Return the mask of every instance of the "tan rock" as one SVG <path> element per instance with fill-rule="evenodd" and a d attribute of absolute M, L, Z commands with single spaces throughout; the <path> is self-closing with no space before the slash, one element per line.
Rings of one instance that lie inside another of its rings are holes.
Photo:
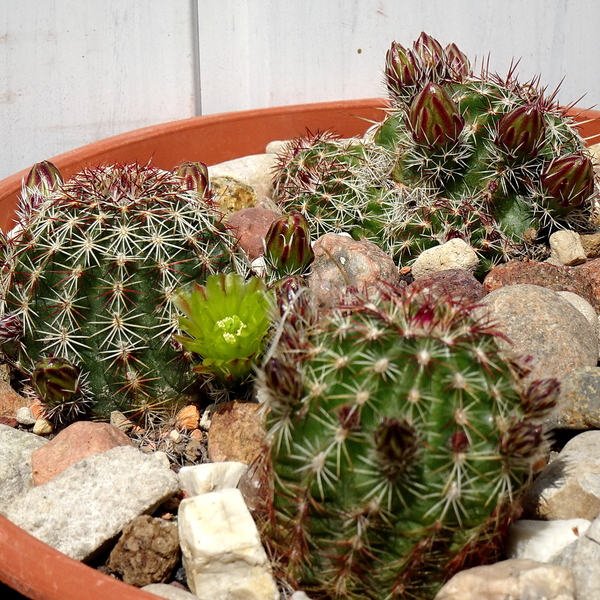
<path fill-rule="evenodd" d="M 0 379 L 0 416 L 14 417 L 18 409 L 28 405 L 28 400 L 19 394 L 11 387 L 9 383 L 2 379 Z"/>
<path fill-rule="evenodd" d="M 104 452 L 115 447 L 133 445 L 128 436 L 110 424 L 82 421 L 71 424 L 48 443 L 34 451 L 32 455 L 32 468 L 34 484 L 39 485 L 46 483 L 71 465 L 91 455 Z"/>
<path fill-rule="evenodd" d="M 229 176 L 224 176 L 211 179 L 210 183 L 214 201 L 218 210 L 225 214 L 226 218 L 230 215 L 242 209 L 256 206 L 259 200 L 258 196 L 254 189 L 250 186 Z"/>
<path fill-rule="evenodd" d="M 191 404 L 182 408 L 176 415 L 176 427 L 190 432 L 199 428 L 200 413 L 197 405 Z"/>
<path fill-rule="evenodd" d="M 570 230 L 560 230 L 555 232 L 550 236 L 549 241 L 551 249 L 551 258 L 563 265 L 570 266 L 581 264 L 586 261 L 586 255 L 579 234 Z"/>

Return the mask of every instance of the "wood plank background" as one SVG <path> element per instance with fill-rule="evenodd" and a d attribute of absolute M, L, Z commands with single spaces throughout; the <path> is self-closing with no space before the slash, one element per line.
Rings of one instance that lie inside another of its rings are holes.
<path fill-rule="evenodd" d="M 580 106 L 600 105 L 600 1 L 594 0 L 285 0 L 55 0 L 0 0 L 0 120 L 1 124 L 0 179 L 41 160 L 101 138 L 148 125 L 205 114 L 278 105 L 382 96 L 381 72 L 386 51 L 393 39 L 408 46 L 423 29 L 446 44 L 454 40 L 468 56 L 488 59 L 491 69 L 505 75 L 512 61 L 519 59 L 518 71 L 524 81 L 540 73 L 543 83 L 552 90 L 564 79 L 558 99 L 567 104 L 579 100 Z"/>

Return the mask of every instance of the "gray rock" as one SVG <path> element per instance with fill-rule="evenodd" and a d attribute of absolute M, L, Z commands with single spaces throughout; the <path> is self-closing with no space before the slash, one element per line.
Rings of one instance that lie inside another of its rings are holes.
<path fill-rule="evenodd" d="M 30 426 L 35 425 L 36 419 L 32 412 L 30 408 L 26 406 L 24 406 L 17 409 L 16 415 L 16 419 L 19 424 L 26 426 Z"/>
<path fill-rule="evenodd" d="M 600 513 L 600 431 L 585 431 L 569 441 L 555 459 L 542 469 L 526 495 L 523 503 L 526 515 L 531 518 L 540 518 L 549 520 L 578 518 L 593 521 Z"/>
<path fill-rule="evenodd" d="M 4 513 L 16 497 L 33 487 L 31 456 L 34 451 L 48 441 L 31 433 L 25 432 L 0 424 L 0 512 Z"/>
<path fill-rule="evenodd" d="M 156 583 L 147 585 L 141 588 L 142 590 L 156 595 L 167 600 L 198 600 L 198 597 L 191 593 L 183 589 L 167 584 Z"/>
<path fill-rule="evenodd" d="M 549 428 L 560 429 L 575 429 L 579 430 L 592 429 L 600 429 L 600 368 L 595 366 L 575 368 L 563 378 L 556 409 L 546 422 Z"/>
<path fill-rule="evenodd" d="M 562 380 L 569 371 L 576 368 L 596 365 L 598 361 L 598 339 L 588 321 L 572 304 L 553 291 L 539 286 L 526 284 L 504 286 L 491 292 L 483 298 L 482 305 L 489 308 L 491 318 L 511 342 L 499 340 L 500 347 L 507 357 L 532 356 L 532 371 L 527 377 L 528 381 L 550 377 Z"/>
<path fill-rule="evenodd" d="M 596 518 L 583 536 L 569 546 L 556 558 L 552 562 L 556 565 L 569 567 L 573 571 L 577 598 L 583 600 L 590 600 L 598 598 L 600 587 L 600 519 Z"/>
<path fill-rule="evenodd" d="M 159 505 L 178 491 L 178 476 L 153 456 L 144 454 L 134 447 L 122 446 L 86 458 L 72 465 L 47 483 L 31 489 L 15 503 L 5 511 L 5 516 L 23 529 L 61 552 L 78 560 L 90 559 L 121 531 L 125 525 L 141 514 L 151 512 Z"/>
<path fill-rule="evenodd" d="M 568 567 L 552 565 L 524 559 L 509 559 L 493 565 L 476 567 L 458 573 L 439 591 L 434 600 L 574 600 L 578 598 L 593 599 L 594 595 L 576 597 L 573 573 Z"/>

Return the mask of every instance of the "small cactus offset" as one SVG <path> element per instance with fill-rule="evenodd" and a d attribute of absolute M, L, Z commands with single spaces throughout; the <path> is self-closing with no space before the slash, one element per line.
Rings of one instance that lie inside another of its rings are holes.
<path fill-rule="evenodd" d="M 497 557 L 501 538 L 514 514 L 514 502 L 544 450 L 545 434 L 540 423 L 553 406 L 559 389 L 556 380 L 535 381 L 520 392 L 516 391 L 517 366 L 511 367 L 499 355 L 495 328 L 483 319 L 473 317 L 472 307 L 459 302 L 390 288 L 374 299 L 350 294 L 344 304 L 320 320 L 315 318 L 307 298 L 300 289 L 280 303 L 282 318 L 260 374 L 261 391 L 266 403 L 274 492 L 268 529 L 283 575 L 314 598 L 432 599 L 440 585 L 457 570 Z"/>
<path fill-rule="evenodd" d="M 43 162 L 34 167 L 24 186 L 18 225 L 3 241 L 2 308 L 0 339 L 5 356 L 32 380 L 32 385 L 56 420 L 67 420 L 90 406 L 95 415 L 107 417 L 112 410 L 134 411 L 142 406 L 180 402 L 194 381 L 189 354 L 171 336 L 178 330 L 177 315 L 172 299 L 176 289 L 191 281 L 203 282 L 209 274 L 238 269 L 234 240 L 209 201 L 208 182 L 203 165 L 187 163 L 171 174 L 149 166 L 119 165 L 86 169 L 64 183 L 55 166 Z M 80 395 L 81 406 L 77 407 L 77 390 L 86 392 Z"/>
<path fill-rule="evenodd" d="M 473 245 L 489 262 L 528 251 L 523 242 L 533 228 L 542 237 L 558 226 L 589 227 L 590 198 L 596 188 L 591 159 L 572 119 L 534 81 L 520 85 L 512 70 L 505 79 L 484 71 L 476 77 L 465 55 L 453 43 L 443 49 L 439 42 L 423 32 L 410 50 L 394 42 L 387 54 L 384 75 L 391 106 L 382 122 L 375 125 L 366 139 L 345 141 L 323 134 L 293 141 L 281 155 L 274 183 L 282 209 L 302 211 L 316 234 L 340 231 L 370 238 L 399 259 L 412 259 L 425 248 L 459 236 Z M 460 213 L 476 214 L 473 222 L 464 223 Z"/>

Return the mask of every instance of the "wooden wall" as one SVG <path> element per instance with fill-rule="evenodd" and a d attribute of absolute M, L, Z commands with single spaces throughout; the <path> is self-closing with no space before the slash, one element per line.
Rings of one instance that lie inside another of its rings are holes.
<path fill-rule="evenodd" d="M 512 61 L 520 58 L 518 70 L 524 80 L 539 74 L 551 90 L 564 79 L 559 97 L 566 104 L 587 96 L 578 103 L 586 108 L 600 103 L 600 2 L 596 0 L 130 0 L 0 0 L 0 114 L 1 130 L 0 179 L 44 159 L 98 139 L 151 124 L 205 114 L 278 105 L 378 96 L 382 94 L 381 73 L 385 52 L 394 38 L 407 46 L 423 29 L 445 44 L 454 40 L 470 57 L 489 58 L 490 68 L 505 75 Z"/>

